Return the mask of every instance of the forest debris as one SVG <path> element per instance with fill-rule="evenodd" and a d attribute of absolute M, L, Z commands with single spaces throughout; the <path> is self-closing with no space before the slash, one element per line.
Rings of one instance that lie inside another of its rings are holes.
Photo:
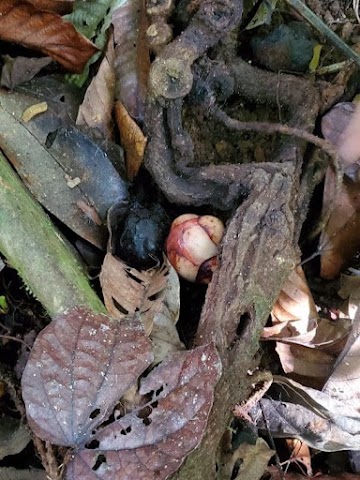
<path fill-rule="evenodd" d="M 327 452 L 345 450 L 359 450 L 360 440 L 359 430 L 360 418 L 359 412 L 351 408 L 347 403 L 346 398 L 342 401 L 335 399 L 327 392 L 322 392 L 302 385 L 289 379 L 275 376 L 271 392 L 272 398 L 262 398 L 261 407 L 256 404 L 250 414 L 260 429 L 268 430 L 274 438 L 288 438 L 292 437 L 302 440 L 310 447 Z"/>

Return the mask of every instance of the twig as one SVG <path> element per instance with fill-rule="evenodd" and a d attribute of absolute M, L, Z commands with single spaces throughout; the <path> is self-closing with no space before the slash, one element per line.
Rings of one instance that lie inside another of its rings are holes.
<path fill-rule="evenodd" d="M 13 336 L 2 334 L 0 334 L 0 338 L 2 338 L 14 341 L 21 343 L 30 351 L 31 351 L 31 347 L 24 341 Z"/>
<path fill-rule="evenodd" d="M 306 141 L 318 147 L 328 154 L 331 160 L 336 176 L 336 188 L 334 197 L 318 226 L 312 234 L 313 237 L 317 236 L 327 224 L 333 209 L 333 204 L 339 193 L 342 185 L 343 177 L 343 171 L 335 146 L 327 140 L 322 139 L 311 133 L 296 127 L 292 127 L 283 124 L 263 122 L 245 122 L 239 121 L 230 117 L 214 103 L 209 106 L 209 112 L 216 119 L 224 124 L 227 128 L 238 131 L 251 131 L 266 134 L 281 134 L 289 136 L 293 136 Z"/>

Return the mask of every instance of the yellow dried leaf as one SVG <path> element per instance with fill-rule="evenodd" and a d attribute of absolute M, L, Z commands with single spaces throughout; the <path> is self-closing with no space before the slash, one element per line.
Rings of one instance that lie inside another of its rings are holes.
<path fill-rule="evenodd" d="M 115 106 L 115 114 L 120 134 L 121 142 L 124 148 L 126 156 L 126 163 L 128 179 L 132 181 L 136 177 L 143 160 L 146 143 L 146 138 L 137 124 L 131 117 L 122 103 L 118 101 Z"/>

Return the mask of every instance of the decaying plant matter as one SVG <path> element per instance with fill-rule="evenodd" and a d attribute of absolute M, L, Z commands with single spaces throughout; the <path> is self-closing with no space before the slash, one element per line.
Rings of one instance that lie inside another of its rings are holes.
<path fill-rule="evenodd" d="M 236 93 L 247 100 L 280 108 L 287 124 L 307 132 L 312 132 L 319 109 L 319 96 L 315 87 L 308 81 L 289 75 L 265 72 L 228 53 L 213 62 L 203 56 L 200 62 L 193 63 L 240 22 L 242 11 L 241 2 L 234 0 L 203 1 L 187 28 L 178 38 L 163 49 L 153 64 L 150 74 L 151 91 L 149 96 L 146 125 L 149 140 L 145 156 L 145 166 L 170 201 L 189 206 L 210 205 L 215 208 L 229 211 L 239 206 L 228 226 L 223 243 L 220 270 L 215 273 L 207 292 L 195 343 L 200 346 L 214 340 L 223 363 L 223 375 L 216 388 L 215 401 L 205 437 L 199 449 L 192 453 L 174 478 L 181 479 L 193 479 L 215 478 L 216 463 L 221 461 L 221 439 L 230 420 L 234 399 L 245 399 L 251 380 L 245 373 L 255 367 L 259 335 L 285 279 L 300 257 L 296 247 L 301 226 L 306 214 L 307 202 L 314 184 L 310 170 L 301 184 L 302 160 L 306 143 L 293 137 L 281 138 L 272 163 L 195 166 L 194 161 L 194 145 L 188 132 L 183 128 L 182 109 L 191 90 L 197 92 L 198 106 L 209 114 L 220 111 L 216 106 L 216 84 L 226 81 L 227 88 L 226 97 Z"/>

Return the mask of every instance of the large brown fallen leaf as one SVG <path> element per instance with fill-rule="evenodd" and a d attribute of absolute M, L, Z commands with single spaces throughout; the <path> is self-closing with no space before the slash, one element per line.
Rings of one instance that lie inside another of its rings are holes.
<path fill-rule="evenodd" d="M 118 322 L 104 315 L 92 313 L 82 308 L 76 308 L 54 319 L 37 337 L 22 377 L 22 392 L 29 423 L 33 431 L 43 439 L 58 445 L 70 446 L 83 445 L 91 437 L 93 429 L 108 417 L 121 396 L 137 379 L 140 374 L 150 365 L 152 358 L 150 342 L 144 333 L 141 323 L 135 320 Z"/>
<path fill-rule="evenodd" d="M 39 50 L 43 53 L 50 56 L 70 71 L 80 73 L 89 59 L 97 52 L 97 47 L 85 37 L 77 32 L 73 25 L 69 22 L 63 20 L 61 16 L 55 13 L 38 9 L 33 5 L 25 1 L 11 0 L 1 0 L 0 5 L 0 39 L 10 42 L 18 43 L 28 48 Z"/>
<path fill-rule="evenodd" d="M 150 66 L 150 62 L 149 49 L 146 38 L 146 30 L 148 25 L 145 12 L 145 0 L 125 0 L 119 7 L 115 9 L 112 15 L 112 23 L 114 27 L 115 55 L 116 87 L 116 98 L 120 100 L 132 118 L 142 122 L 144 116 L 145 98 L 148 74 Z"/>
<path fill-rule="evenodd" d="M 221 362 L 214 345 L 209 344 L 190 351 L 173 353 L 140 380 L 139 394 L 143 397 L 139 407 L 119 418 L 119 412 L 113 411 L 120 398 L 147 368 L 152 360 L 150 342 L 144 332 L 140 322 L 132 318 L 119 321 L 100 314 L 95 314 L 83 308 L 76 308 L 54 319 L 37 337 L 22 378 L 22 390 L 28 421 L 34 433 L 43 439 L 58 445 L 77 447 L 67 469 L 67 479 L 80 480 L 103 479 L 132 480 L 164 480 L 177 470 L 186 457 L 200 442 L 205 432 L 208 416 L 213 402 L 214 388 L 221 374 Z"/>
<path fill-rule="evenodd" d="M 140 381 L 140 394 L 151 396 L 151 400 L 141 408 L 130 413 L 102 429 L 96 436 L 98 446 L 94 449 L 84 449 L 75 454 L 67 469 L 67 480 L 92 480 L 99 479 L 110 480 L 114 479 L 121 480 L 165 480 L 180 467 L 185 458 L 200 442 L 204 434 L 208 417 L 213 401 L 214 387 L 219 378 L 221 370 L 220 360 L 214 346 L 210 344 L 190 351 L 172 354 Z"/>
<path fill-rule="evenodd" d="M 330 217 L 320 239 L 319 248 L 321 255 L 321 276 L 326 279 L 331 279 L 336 277 L 351 259 L 360 245 L 360 180 L 359 176 L 360 138 L 359 134 L 360 124 L 360 108 L 348 103 L 336 105 L 323 119 L 322 124 L 323 135 L 337 147 L 341 164 L 346 173 L 340 193 L 336 194 L 336 175 L 332 169 L 328 168 L 326 175 L 323 197 L 323 212 L 331 211 Z"/>

